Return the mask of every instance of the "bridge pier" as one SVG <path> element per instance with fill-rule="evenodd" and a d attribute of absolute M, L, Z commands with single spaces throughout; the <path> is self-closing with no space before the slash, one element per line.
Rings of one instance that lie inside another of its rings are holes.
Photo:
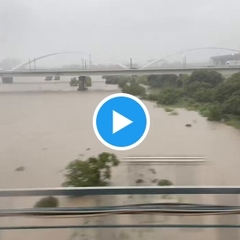
<path fill-rule="evenodd" d="M 79 78 L 79 84 L 78 91 L 82 91 L 87 90 L 86 83 L 86 76 L 79 76 L 78 80 Z"/>
<path fill-rule="evenodd" d="M 2 83 L 6 84 L 13 83 L 13 77 L 2 77 Z"/>

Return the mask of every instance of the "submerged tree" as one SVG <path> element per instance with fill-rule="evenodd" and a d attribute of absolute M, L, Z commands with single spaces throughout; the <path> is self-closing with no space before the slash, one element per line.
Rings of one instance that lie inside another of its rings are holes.
<path fill-rule="evenodd" d="M 100 186 L 104 186 L 108 184 L 109 180 L 111 177 L 111 168 L 119 165 L 119 161 L 115 154 L 107 153 L 108 152 L 104 152 L 100 154 L 99 153 L 98 157 L 91 157 L 86 160 L 80 160 L 78 159 L 71 162 L 70 162 L 66 168 L 67 172 L 65 176 L 66 180 L 63 184 L 63 186 L 76 187 L 83 187 Z"/>
<path fill-rule="evenodd" d="M 53 208 L 58 207 L 59 203 L 58 199 L 56 197 L 50 196 L 49 197 L 45 197 L 36 202 L 36 205 L 35 203 L 34 208 Z"/>
<path fill-rule="evenodd" d="M 174 184 L 170 181 L 171 180 L 166 179 L 161 179 L 160 181 L 159 179 L 158 186 L 170 186 Z"/>

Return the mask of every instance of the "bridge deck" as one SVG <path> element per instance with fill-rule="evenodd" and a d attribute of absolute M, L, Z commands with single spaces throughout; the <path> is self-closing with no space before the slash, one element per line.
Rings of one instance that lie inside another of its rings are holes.
<path fill-rule="evenodd" d="M 18 77 L 47 76 L 51 75 L 68 76 L 83 76 L 104 75 L 135 75 L 168 74 L 190 74 L 194 71 L 199 70 L 213 70 L 218 72 L 224 75 L 230 75 L 235 73 L 240 72 L 240 68 L 239 67 L 229 68 L 223 67 L 225 68 L 213 68 L 207 67 L 203 68 L 201 67 L 199 68 L 179 68 L 157 69 L 138 69 L 104 70 L 87 70 L 75 69 L 63 70 L 59 69 L 39 70 L 26 70 L 4 71 L 0 71 L 0 77 Z"/>

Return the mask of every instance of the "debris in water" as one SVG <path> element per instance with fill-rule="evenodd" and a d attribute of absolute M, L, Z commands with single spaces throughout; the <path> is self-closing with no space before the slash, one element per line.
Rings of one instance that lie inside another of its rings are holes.
<path fill-rule="evenodd" d="M 134 182 L 138 184 L 140 183 L 142 183 L 145 182 L 141 179 L 138 179 Z"/>
<path fill-rule="evenodd" d="M 156 173 L 155 169 L 150 169 L 148 170 L 152 172 L 150 173 L 156 174 Z"/>
<path fill-rule="evenodd" d="M 191 127 L 193 125 L 189 124 L 184 125 L 187 127 Z"/>
<path fill-rule="evenodd" d="M 25 167 L 23 166 L 16 168 L 15 171 L 24 171 L 25 169 Z"/>

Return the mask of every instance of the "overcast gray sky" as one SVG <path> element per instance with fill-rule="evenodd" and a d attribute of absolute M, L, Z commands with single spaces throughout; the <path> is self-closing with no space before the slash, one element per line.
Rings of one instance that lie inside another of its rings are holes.
<path fill-rule="evenodd" d="M 80 51 L 92 54 L 93 61 L 98 62 L 113 59 L 122 61 L 126 60 L 131 56 L 137 61 L 145 61 L 189 48 L 214 46 L 240 49 L 240 16 L 239 12 L 240 6 L 240 0 L 83 0 L 0 0 L 0 60 L 9 57 L 16 57 L 22 60 L 54 52 L 70 50 L 71 51 Z"/>

